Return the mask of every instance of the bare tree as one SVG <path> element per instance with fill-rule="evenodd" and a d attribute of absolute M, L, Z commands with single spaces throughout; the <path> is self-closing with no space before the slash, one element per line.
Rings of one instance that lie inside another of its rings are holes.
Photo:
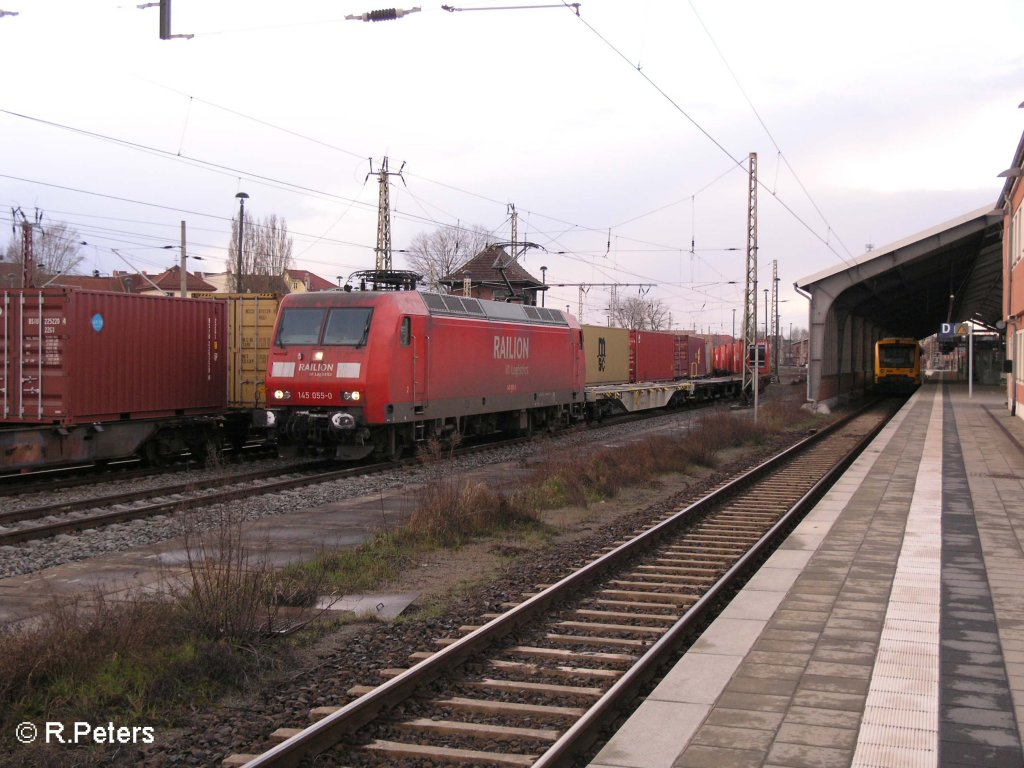
<path fill-rule="evenodd" d="M 635 330 L 661 330 L 668 329 L 669 311 L 662 301 L 657 299 L 646 299 L 642 297 L 631 297 L 617 301 L 611 312 L 612 324 L 619 327 Z"/>
<path fill-rule="evenodd" d="M 238 265 L 238 222 L 235 218 L 232 223 L 232 233 L 228 251 L 227 273 L 232 277 L 230 283 L 236 292 L 260 293 L 264 292 L 287 293 L 289 288 L 284 274 L 292 263 L 293 240 L 288 234 L 286 220 L 272 214 L 257 224 L 246 211 L 243 231 L 242 272 L 240 281 L 235 273 Z"/>
<path fill-rule="evenodd" d="M 468 228 L 446 225 L 430 233 L 422 232 L 413 237 L 404 256 L 411 270 L 423 275 L 429 290 L 437 291 L 441 288 L 437 282 L 484 249 L 491 237 L 490 233 L 478 224 Z"/>
<path fill-rule="evenodd" d="M 82 243 L 81 235 L 65 222 L 42 222 L 33 225 L 32 248 L 34 268 L 32 278 L 38 286 L 41 277 L 72 273 L 83 259 L 79 254 Z M 8 243 L 4 252 L 4 261 L 14 263 L 22 262 L 23 246 L 22 228 L 17 226 L 17 233 Z"/>

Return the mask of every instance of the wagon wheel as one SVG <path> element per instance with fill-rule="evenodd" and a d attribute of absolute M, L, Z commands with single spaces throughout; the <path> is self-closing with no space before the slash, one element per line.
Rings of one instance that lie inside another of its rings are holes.
<path fill-rule="evenodd" d="M 396 437 L 395 444 L 387 450 L 386 458 L 392 462 L 396 462 L 400 461 L 404 453 L 405 449 L 404 441 L 400 438 Z"/>
<path fill-rule="evenodd" d="M 164 467 L 168 466 L 170 462 L 169 457 L 160 451 L 160 444 L 159 440 L 153 439 L 144 444 L 141 453 L 141 457 L 144 463 L 150 466 L 159 467 Z"/>
<path fill-rule="evenodd" d="M 375 442 L 373 454 L 375 459 L 396 462 L 400 461 L 405 451 L 406 443 L 401 434 L 400 435 L 394 426 L 389 426 L 383 440 L 381 440 L 379 434 Z"/>
<path fill-rule="evenodd" d="M 220 443 L 215 436 L 210 435 L 198 440 L 188 443 L 188 447 L 192 461 L 202 466 L 208 465 L 211 461 L 215 461 L 220 454 Z"/>

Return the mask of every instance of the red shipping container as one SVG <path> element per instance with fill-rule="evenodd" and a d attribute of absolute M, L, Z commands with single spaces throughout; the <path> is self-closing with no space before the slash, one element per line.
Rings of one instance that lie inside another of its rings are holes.
<path fill-rule="evenodd" d="M 111 293 L 65 288 L 4 291 L 0 297 L 0 421 L 8 423 L 40 423 L 69 425 L 216 413 L 227 406 L 226 303 L 218 301 Z"/>
<path fill-rule="evenodd" d="M 674 354 L 674 373 L 676 379 L 690 378 L 689 365 L 689 336 L 682 334 L 675 335 Z"/>
<path fill-rule="evenodd" d="M 693 336 L 686 337 L 688 350 L 687 351 L 687 376 L 692 378 L 708 376 L 711 370 L 709 356 L 709 344 L 706 339 Z"/>
<path fill-rule="evenodd" d="M 630 331 L 630 382 L 667 381 L 674 380 L 676 376 L 675 353 L 675 334 L 653 331 Z"/>

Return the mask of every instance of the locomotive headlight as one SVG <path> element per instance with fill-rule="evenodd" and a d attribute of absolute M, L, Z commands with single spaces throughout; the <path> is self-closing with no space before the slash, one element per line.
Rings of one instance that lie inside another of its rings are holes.
<path fill-rule="evenodd" d="M 343 399 L 346 400 L 356 401 L 360 400 L 361 394 L 357 391 L 344 391 L 342 394 Z"/>
<path fill-rule="evenodd" d="M 353 391 L 351 394 L 351 399 L 354 401 L 359 401 L 361 396 L 359 391 Z"/>
<path fill-rule="evenodd" d="M 324 353 L 321 351 L 317 351 L 315 352 L 314 353 L 314 360 L 317 361 L 322 361 Z"/>
<path fill-rule="evenodd" d="M 273 396 L 275 400 L 286 400 L 290 399 L 290 392 L 285 390 L 278 389 L 273 392 Z"/>

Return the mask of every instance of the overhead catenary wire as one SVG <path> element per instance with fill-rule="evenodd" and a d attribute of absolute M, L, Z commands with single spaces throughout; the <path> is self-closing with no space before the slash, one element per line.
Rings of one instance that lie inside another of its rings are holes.
<path fill-rule="evenodd" d="M 745 163 L 737 158 L 674 99 L 646 73 L 632 62 L 627 56 L 585 19 L 581 16 L 580 21 L 597 37 L 653 88 L 675 109 L 684 117 L 702 134 L 735 164 L 736 168 L 746 171 Z M 842 261 L 849 264 L 848 260 L 834 248 L 827 238 L 823 237 L 775 193 L 758 179 L 758 186 L 763 187 L 782 208 L 813 236 Z"/>
<path fill-rule="evenodd" d="M 804 184 L 784 153 L 734 71 L 694 5 L 692 0 L 688 0 L 688 4 L 721 60 L 777 152 L 777 156 L 787 166 L 800 188 L 827 228 L 828 232 L 836 232 Z M 837 234 L 836 238 L 849 257 L 853 259 L 853 255 Z M 772 188 L 771 194 L 776 197 L 776 189 Z M 778 169 L 777 165 L 776 174 L 776 187 Z"/>

